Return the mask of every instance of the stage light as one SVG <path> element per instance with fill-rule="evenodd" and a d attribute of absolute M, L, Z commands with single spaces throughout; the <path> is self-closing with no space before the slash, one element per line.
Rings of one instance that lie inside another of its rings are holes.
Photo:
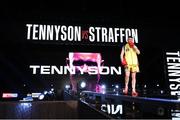
<path fill-rule="evenodd" d="M 54 88 L 51 88 L 51 91 L 50 89 L 49 94 L 53 94 L 54 92 Z"/>
<path fill-rule="evenodd" d="M 30 102 L 22 102 L 18 103 L 18 105 L 16 106 L 16 110 L 17 108 L 19 112 L 20 111 L 22 115 L 25 114 L 27 114 L 30 110 L 31 112 L 32 107 L 32 103 Z"/>
<path fill-rule="evenodd" d="M 49 92 L 46 91 L 44 91 L 44 95 L 45 95 Z"/>
<path fill-rule="evenodd" d="M 102 93 L 105 94 L 106 92 L 106 86 L 104 85 L 101 86 L 102 90 Z"/>
<path fill-rule="evenodd" d="M 106 86 L 104 85 L 102 85 L 102 89 L 106 89 Z"/>
<path fill-rule="evenodd" d="M 162 90 L 159 92 L 162 94 L 165 92 Z"/>
<path fill-rule="evenodd" d="M 65 85 L 65 89 L 67 89 L 67 91 L 70 87 L 70 85 Z"/>
<path fill-rule="evenodd" d="M 117 85 L 114 87 L 118 89 L 120 87 Z"/>
<path fill-rule="evenodd" d="M 54 92 L 50 91 L 49 90 L 48 94 L 52 94 Z"/>
<path fill-rule="evenodd" d="M 45 96 L 44 94 L 40 94 L 38 98 L 39 100 L 43 100 Z"/>
<path fill-rule="evenodd" d="M 22 101 L 33 101 L 33 99 L 32 94 L 29 94 L 29 92 L 25 98 L 24 97 Z"/>
<path fill-rule="evenodd" d="M 17 98 L 18 97 L 18 93 L 3 93 L 2 96 L 2 98 Z"/>
<path fill-rule="evenodd" d="M 85 82 L 81 82 L 80 86 L 81 88 L 85 88 L 86 87 L 86 83 Z"/>
<path fill-rule="evenodd" d="M 33 105 L 30 103 L 20 103 L 20 107 L 27 108 L 31 107 Z"/>
<path fill-rule="evenodd" d="M 157 84 L 157 87 L 159 87 L 159 84 Z"/>
<path fill-rule="evenodd" d="M 54 88 L 51 88 L 51 91 L 54 91 Z"/>
<path fill-rule="evenodd" d="M 32 93 L 32 98 L 38 98 L 41 93 Z"/>

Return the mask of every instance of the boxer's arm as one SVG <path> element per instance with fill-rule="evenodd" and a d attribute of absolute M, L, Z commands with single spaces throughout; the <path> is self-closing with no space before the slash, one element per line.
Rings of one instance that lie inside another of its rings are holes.
<path fill-rule="evenodd" d="M 123 61 L 124 53 L 124 47 L 123 45 L 120 56 L 121 62 Z"/>
<path fill-rule="evenodd" d="M 133 45 L 135 46 L 133 48 L 135 52 L 139 55 L 140 54 L 140 50 L 136 47 L 138 46 Z"/>

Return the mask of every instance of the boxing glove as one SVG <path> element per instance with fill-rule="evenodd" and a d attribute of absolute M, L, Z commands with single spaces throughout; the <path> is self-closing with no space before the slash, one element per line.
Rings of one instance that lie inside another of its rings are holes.
<path fill-rule="evenodd" d="M 134 42 L 129 42 L 129 45 L 132 49 L 134 46 Z"/>
<path fill-rule="evenodd" d="M 126 59 L 124 57 L 122 61 L 121 62 L 121 63 L 123 66 L 127 65 Z"/>

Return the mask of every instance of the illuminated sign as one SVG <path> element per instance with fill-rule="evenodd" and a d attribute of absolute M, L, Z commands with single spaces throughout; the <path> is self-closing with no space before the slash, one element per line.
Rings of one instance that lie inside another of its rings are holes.
<path fill-rule="evenodd" d="M 40 95 L 41 94 L 43 93 L 32 93 L 32 98 L 38 98 Z"/>
<path fill-rule="evenodd" d="M 121 75 L 121 67 L 117 67 L 119 68 L 112 66 L 103 66 L 99 67 L 95 66 L 89 66 L 85 69 L 86 68 L 81 68 L 80 66 L 74 67 L 66 66 L 62 66 L 40 65 L 30 65 L 29 68 L 32 69 L 32 73 L 35 74 L 59 74 L 63 75 L 63 74 L 65 75 L 70 73 L 71 74 L 75 74 L 79 72 L 81 74 L 88 73 L 90 75 L 98 75 L 96 74 L 105 75 L 115 75 L 113 74 Z"/>
<path fill-rule="evenodd" d="M 179 97 L 177 96 L 180 96 L 180 52 L 178 51 L 174 51 L 176 52 L 166 52 L 166 56 L 167 68 L 167 72 L 169 84 L 169 88 L 170 88 L 171 95 Z"/>
<path fill-rule="evenodd" d="M 137 29 L 123 28 L 115 28 L 99 27 L 95 27 L 91 26 L 88 28 L 83 30 L 81 26 L 75 26 L 57 25 L 49 25 L 31 24 L 26 24 L 27 32 L 27 40 L 31 40 L 50 41 L 59 41 L 63 42 L 67 41 L 72 42 L 79 42 L 84 41 L 82 40 L 89 41 L 90 43 L 94 42 L 111 43 L 121 43 L 126 42 L 128 37 L 131 36 L 134 38 L 135 43 L 138 43 L 138 33 Z"/>
<path fill-rule="evenodd" d="M 18 96 L 18 94 L 16 93 L 3 93 L 2 96 L 2 98 L 17 98 Z"/>
<path fill-rule="evenodd" d="M 169 52 L 166 52 L 166 62 L 167 66 L 166 64 L 167 68 L 166 66 L 167 71 L 167 75 L 169 84 L 170 93 L 172 96 L 176 96 L 179 101 L 180 97 L 180 51 L 173 51 Z M 178 109 L 171 109 L 171 112 L 172 120 L 180 119 L 180 110 Z"/>
<path fill-rule="evenodd" d="M 123 109 L 122 105 L 106 104 L 102 104 L 101 106 L 101 110 L 104 112 L 108 112 L 106 113 L 114 115 L 119 114 L 123 114 Z"/>

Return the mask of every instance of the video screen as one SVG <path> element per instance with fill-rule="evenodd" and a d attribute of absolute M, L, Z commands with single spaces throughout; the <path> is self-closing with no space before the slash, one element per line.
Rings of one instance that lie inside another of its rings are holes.
<path fill-rule="evenodd" d="M 146 42 L 142 28 L 126 27 L 114 27 L 98 25 L 90 26 L 71 25 L 49 24 L 34 24 L 28 23 L 24 24 L 20 23 L 13 27 L 18 29 L 16 37 L 18 36 L 10 46 L 13 50 L 11 50 L 4 46 L 1 49 L 1 62 L 2 66 L 1 69 L 2 73 L 1 82 L 2 80 L 1 88 L 2 93 L 18 93 L 23 96 L 24 94 L 39 93 L 53 89 L 57 91 L 62 91 L 67 84 L 74 91 L 78 91 L 79 81 L 92 81 L 87 84 L 87 90 L 96 92 L 100 89 L 102 85 L 106 85 L 109 90 L 113 89 L 113 86 L 118 86 L 121 91 L 126 87 L 125 80 L 128 74 L 129 78 L 129 89 L 135 89 L 143 96 L 142 89 L 148 89 L 149 96 L 156 96 L 157 94 L 149 90 L 163 89 L 165 93 L 168 83 L 163 79 L 165 75 L 164 70 L 163 51 L 156 47 L 148 47 L 148 41 Z M 136 77 L 136 85 L 132 80 L 132 76 L 125 71 L 137 72 Z M 129 36 L 132 40 L 128 40 Z M 4 41 L 3 44 L 8 45 Z M 12 37 L 8 36 L 6 37 L 10 38 Z"/>

